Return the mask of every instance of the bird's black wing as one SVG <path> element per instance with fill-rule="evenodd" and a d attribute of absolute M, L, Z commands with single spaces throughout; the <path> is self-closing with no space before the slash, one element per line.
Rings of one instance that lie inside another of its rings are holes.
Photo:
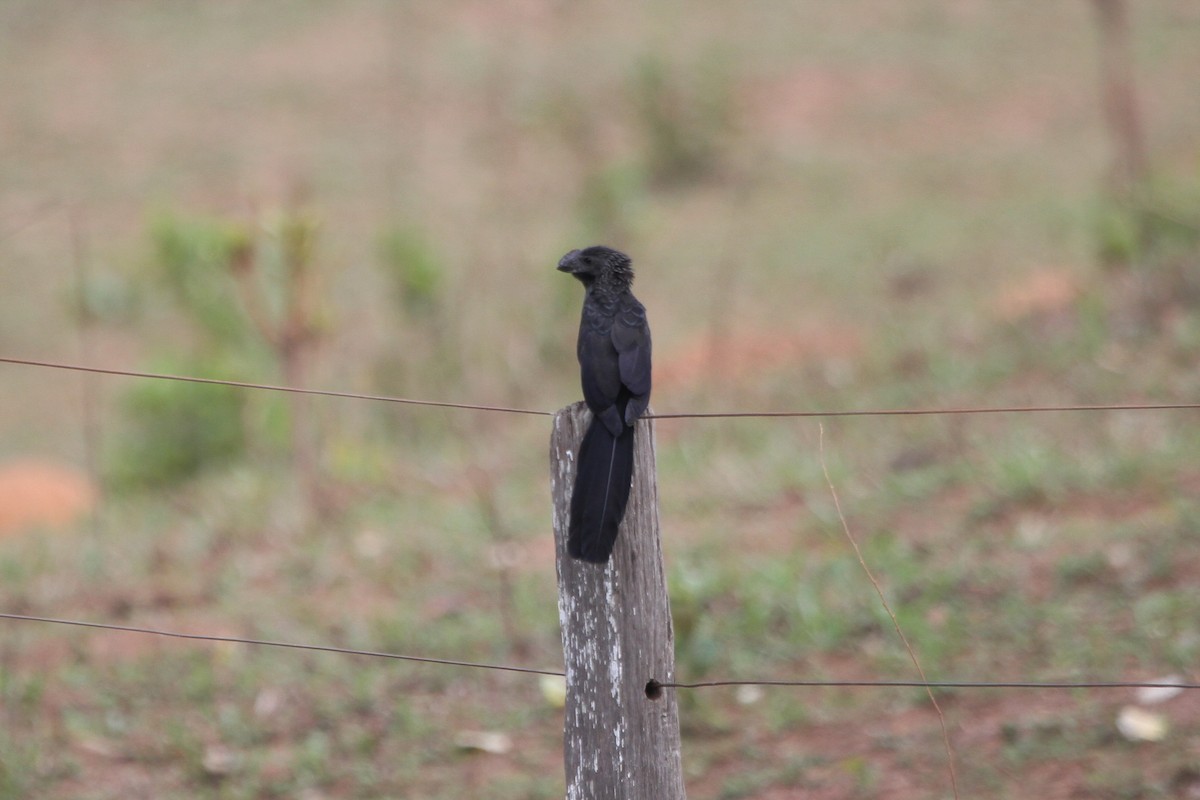
<path fill-rule="evenodd" d="M 611 331 L 612 324 L 606 320 L 603 310 L 585 300 L 584 312 L 578 342 L 577 353 L 581 369 L 581 383 L 585 401 L 592 412 L 601 421 L 614 437 L 619 436 L 626 425 L 616 404 L 620 398 L 622 385 L 619 353 L 613 343 Z"/>
<path fill-rule="evenodd" d="M 618 356 L 619 380 L 631 396 L 625 410 L 624 423 L 631 426 L 645 411 L 648 405 L 651 389 L 651 337 L 644 307 L 633 295 L 628 293 L 621 298 L 611 333 L 611 342 Z"/>

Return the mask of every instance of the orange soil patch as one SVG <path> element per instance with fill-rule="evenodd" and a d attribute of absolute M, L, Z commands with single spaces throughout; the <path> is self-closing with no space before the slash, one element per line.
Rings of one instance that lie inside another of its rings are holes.
<path fill-rule="evenodd" d="M 1041 314 L 1052 314 L 1070 308 L 1080 293 L 1078 281 L 1066 271 L 1046 268 L 1031 275 L 1022 281 L 1004 289 L 997 298 L 993 306 L 996 315 L 1002 320 L 1013 321 L 1024 317 Z"/>
<path fill-rule="evenodd" d="M 68 466 L 22 459 L 0 466 L 0 535 L 8 535 L 39 527 L 63 527 L 71 524 L 95 507 L 97 493 L 90 480 L 80 472 Z"/>

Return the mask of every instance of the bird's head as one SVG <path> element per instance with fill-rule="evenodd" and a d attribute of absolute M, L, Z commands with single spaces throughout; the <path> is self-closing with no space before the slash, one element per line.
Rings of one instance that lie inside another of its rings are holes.
<path fill-rule="evenodd" d="M 578 250 L 571 250 L 560 259 L 557 269 L 572 275 L 588 287 L 596 281 L 626 289 L 632 284 L 633 276 L 632 262 L 629 256 L 617 250 L 604 246 L 593 246 Z"/>

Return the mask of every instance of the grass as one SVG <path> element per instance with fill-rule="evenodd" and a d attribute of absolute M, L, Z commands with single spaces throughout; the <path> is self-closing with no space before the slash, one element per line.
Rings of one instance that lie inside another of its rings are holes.
<path fill-rule="evenodd" d="M 633 252 L 656 339 L 657 410 L 914 407 L 1189 399 L 1199 392 L 1200 315 L 1188 287 L 1197 252 L 1183 225 L 1141 271 L 1101 267 L 1106 207 L 1101 194 L 1108 150 L 1096 102 L 1094 32 L 1086 3 L 1045 4 L 1020 16 L 978 4 L 651 5 L 614 17 L 598 4 L 418 7 L 269 1 L 249 8 L 136 3 L 103 13 L 45 0 L 0 9 L 0 65 L 9 75 L 4 132 L 15 157 L 0 164 L 0 342 L 11 355 L 79 360 L 76 261 L 84 260 L 101 313 L 87 333 L 95 361 L 118 367 L 191 352 L 202 339 L 146 277 L 165 218 L 211 232 L 226 223 L 266 229 L 299 193 L 315 216 L 324 338 L 307 378 L 312 386 L 555 409 L 578 396 L 571 347 L 579 290 L 552 270 L 560 253 L 595 236 Z M 554 668 L 560 659 L 547 492 L 545 420 L 317 399 L 312 405 L 328 499 L 308 515 L 285 449 L 286 407 L 262 396 L 246 399 L 246 453 L 169 489 L 108 494 L 93 524 L 6 533 L 0 544 L 2 610 Z M 1155 678 L 1196 664 L 1200 433 L 1190 412 L 1109 413 L 824 420 L 826 457 L 851 527 L 929 676 L 948 678 Z M 0 645 L 0 797 L 548 797 L 561 795 L 561 714 L 525 676 L 7 623 Z M 680 677 L 909 677 L 912 669 L 843 537 L 819 464 L 816 420 L 659 422 L 659 483 Z M 681 695 L 685 768 L 693 798 L 945 796 L 948 785 L 937 722 L 921 692 L 767 689 L 761 698 L 727 689 Z M 1165 742 L 1132 745 L 1112 723 L 1128 694 L 945 691 L 941 693 L 965 795 L 1158 797 L 1193 787 L 1200 707 L 1190 693 L 1161 707 L 1173 726 Z M 1185 221 L 1196 220 L 1196 108 L 1188 93 L 1200 20 L 1186 0 L 1163 0 L 1133 9 L 1139 73 L 1164 201 Z M 86 463 L 79 377 L 4 366 L 0 408 L 0 455 Z M 122 444 L 125 379 L 95 379 L 104 444 Z M 459 733 L 502 730 L 514 743 L 503 756 L 460 749 Z M 74 253 L 64 205 L 73 207 L 85 235 Z M 240 365 L 261 352 L 239 340 Z"/>

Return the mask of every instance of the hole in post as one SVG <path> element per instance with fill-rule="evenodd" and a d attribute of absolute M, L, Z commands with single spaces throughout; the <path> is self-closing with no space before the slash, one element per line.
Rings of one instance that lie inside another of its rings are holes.
<path fill-rule="evenodd" d="M 663 693 L 663 685 L 653 678 L 646 683 L 645 690 L 646 697 L 651 700 L 656 700 L 661 698 Z"/>

